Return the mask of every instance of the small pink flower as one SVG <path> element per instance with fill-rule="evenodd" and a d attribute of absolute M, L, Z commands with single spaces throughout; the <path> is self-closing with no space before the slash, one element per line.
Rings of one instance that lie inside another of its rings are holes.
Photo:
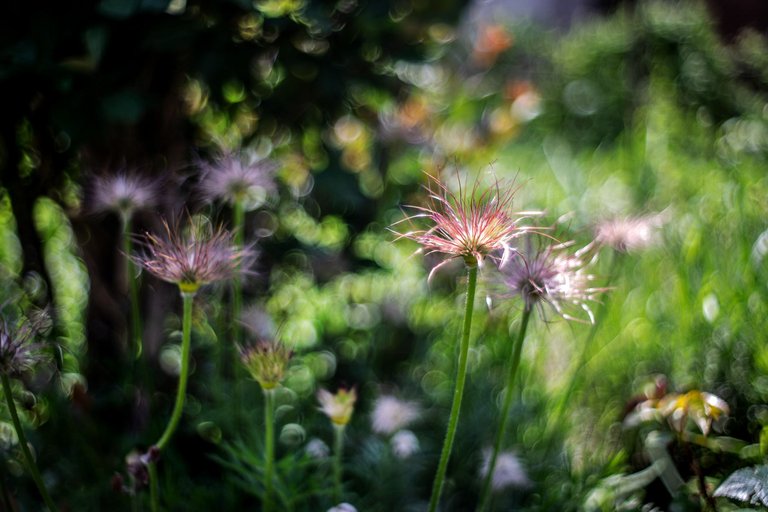
<path fill-rule="evenodd" d="M 111 175 L 95 176 L 91 184 L 90 210 L 96 213 L 114 212 L 119 214 L 125 219 L 129 218 L 138 210 L 150 209 L 158 203 L 159 197 L 158 180 L 121 170 Z"/>
<path fill-rule="evenodd" d="M 494 491 L 500 491 L 511 487 L 520 488 L 525 488 L 531 486 L 531 481 L 527 475 L 524 467 L 517 455 L 513 452 L 501 452 L 498 457 L 493 472 L 491 484 Z M 484 479 L 489 471 L 491 452 L 489 449 L 484 451 L 482 467 L 480 469 L 480 474 Z"/>
<path fill-rule="evenodd" d="M 485 258 L 495 251 L 508 251 L 512 240 L 530 229 L 519 225 L 523 212 L 515 213 L 510 211 L 512 201 L 517 188 L 503 187 L 497 182 L 495 186 L 480 192 L 477 180 L 471 190 L 462 187 L 459 180 L 459 194 L 452 193 L 444 183 L 434 176 L 428 175 L 432 183 L 427 187 L 430 205 L 426 207 L 411 206 L 417 213 L 399 222 L 427 218 L 433 225 L 427 229 L 418 229 L 399 234 L 399 238 L 407 238 L 415 241 L 421 245 L 426 254 L 441 253 L 451 258 L 462 258 L 468 266 L 482 265 Z M 441 266 L 444 262 L 433 269 L 430 276 Z"/>
<path fill-rule="evenodd" d="M 377 398 L 371 417 L 372 428 L 375 432 L 387 435 L 391 434 L 408 426 L 416 420 L 420 418 L 421 412 L 417 404 L 413 402 L 401 400 L 393 396 L 388 395 L 384 395 Z"/>
<path fill-rule="evenodd" d="M 204 197 L 209 201 L 220 200 L 232 205 L 240 203 L 247 210 L 254 210 L 264 203 L 269 195 L 276 193 L 277 189 L 274 179 L 278 164 L 270 160 L 257 160 L 250 162 L 245 161 L 244 157 L 231 154 L 226 154 L 217 158 L 214 162 L 201 164 L 202 178 L 200 184 L 200 189 Z"/>
<path fill-rule="evenodd" d="M 646 248 L 656 243 L 658 236 L 658 231 L 664 222 L 664 214 L 656 214 L 633 217 L 616 218 L 604 221 L 598 224 L 595 230 L 595 239 L 596 243 L 609 246 L 620 252 L 635 252 Z"/>

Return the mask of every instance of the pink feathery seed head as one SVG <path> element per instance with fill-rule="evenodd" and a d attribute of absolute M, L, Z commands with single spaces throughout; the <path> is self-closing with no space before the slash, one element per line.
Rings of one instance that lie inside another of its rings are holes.
<path fill-rule="evenodd" d="M 93 177 L 90 186 L 90 193 L 88 198 L 90 205 L 88 209 L 94 213 L 101 213 L 112 212 L 120 214 L 124 218 L 130 218 L 136 211 L 149 209 L 157 205 L 159 201 L 159 180 L 140 175 L 135 171 L 120 170 L 112 174 Z"/>
<path fill-rule="evenodd" d="M 633 217 L 618 217 L 599 222 L 595 229 L 595 239 L 596 243 L 609 246 L 620 252 L 635 252 L 646 248 L 656 243 L 658 238 L 658 232 L 665 221 L 664 213 L 653 214 Z"/>
<path fill-rule="evenodd" d="M 495 185 L 481 191 L 478 179 L 470 189 L 463 186 L 460 179 L 458 193 L 453 193 L 439 178 L 429 175 L 430 183 L 426 188 L 428 192 L 428 207 L 410 206 L 416 213 L 400 221 L 412 223 L 418 219 L 426 219 L 432 225 L 426 229 L 417 229 L 402 233 L 398 232 L 400 238 L 407 238 L 418 242 L 426 254 L 441 253 L 451 258 L 462 258 L 468 266 L 482 265 L 485 258 L 493 252 L 508 250 L 513 239 L 531 229 L 519 224 L 526 214 L 525 212 L 511 212 L 511 205 L 518 187 L 511 187 L 496 181 Z"/>
<path fill-rule="evenodd" d="M 246 210 L 253 210 L 265 203 L 269 195 L 276 194 L 277 188 L 274 177 L 279 165 L 272 160 L 262 159 L 246 160 L 245 156 L 228 153 L 220 156 L 210 163 L 204 162 L 200 163 L 202 177 L 200 183 L 200 190 L 204 198 L 209 201 L 221 200 L 230 204 L 242 204 Z"/>
<path fill-rule="evenodd" d="M 609 289 L 590 286 L 595 277 L 587 271 L 592 260 L 584 261 L 584 251 L 569 252 L 574 242 L 558 243 L 551 243 L 543 247 L 536 247 L 529 234 L 523 249 L 512 252 L 499 267 L 503 289 L 502 296 L 509 298 L 517 296 L 523 300 L 525 309 L 530 312 L 536 305 L 549 304 L 555 312 L 567 320 L 594 323 L 594 316 L 589 306 L 590 302 L 597 301 L 597 296 Z M 574 315 L 579 313 L 586 314 L 587 320 Z M 589 244 L 585 249 L 591 248 Z"/>
<path fill-rule="evenodd" d="M 214 228 L 205 222 L 195 222 L 191 218 L 186 230 L 178 222 L 171 226 L 168 222 L 163 221 L 165 232 L 164 236 L 158 236 L 147 232 L 138 242 L 144 249 L 142 254 L 134 257 L 137 264 L 162 280 L 177 284 L 182 292 L 194 293 L 203 285 L 214 282 L 229 279 L 242 269 L 247 269 L 256 257 L 254 247 L 238 248 L 234 242 L 233 235 L 222 227 Z"/>
<path fill-rule="evenodd" d="M 17 378 L 29 371 L 39 364 L 50 359 L 43 344 L 34 342 L 35 338 L 50 325 L 50 319 L 46 311 L 42 311 L 12 323 L 6 316 L 0 317 L 0 373 L 11 378 Z"/>

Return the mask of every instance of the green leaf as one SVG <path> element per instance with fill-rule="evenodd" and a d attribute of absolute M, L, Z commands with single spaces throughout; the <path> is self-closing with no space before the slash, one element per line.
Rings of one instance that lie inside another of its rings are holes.
<path fill-rule="evenodd" d="M 765 456 L 768 452 L 768 426 L 763 426 L 761 431 L 759 441 L 761 455 Z"/>
<path fill-rule="evenodd" d="M 748 502 L 753 505 L 759 505 L 768 506 L 768 465 L 762 465 L 758 466 L 750 467 L 740 469 L 731 474 L 717 489 L 714 494 L 715 497 L 725 497 L 744 502 Z"/>

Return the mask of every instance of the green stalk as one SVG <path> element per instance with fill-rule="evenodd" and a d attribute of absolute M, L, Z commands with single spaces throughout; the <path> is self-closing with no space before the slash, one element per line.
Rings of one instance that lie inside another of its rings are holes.
<path fill-rule="evenodd" d="M 189 370 L 189 365 L 191 341 L 192 313 L 195 291 L 182 291 L 183 307 L 182 332 L 182 345 L 181 366 L 174 409 L 168 424 L 160 439 L 155 445 L 158 450 L 163 450 L 168 444 L 180 421 L 184 407 Z M 157 474 L 155 461 L 148 464 L 150 483 L 150 499 L 152 512 L 159 511 Z"/>
<path fill-rule="evenodd" d="M 237 348 L 241 342 L 242 335 L 240 326 L 242 306 L 242 270 L 239 264 L 233 280 L 232 296 L 231 343 L 228 350 L 222 346 L 222 354 L 230 352 L 232 359 L 233 392 L 232 400 L 234 408 L 234 417 L 236 421 L 240 417 L 242 396 L 238 382 L 240 363 L 240 355 Z M 243 201 L 236 201 L 233 205 L 233 226 L 234 244 L 238 251 L 242 251 L 244 247 L 245 213 Z"/>
<path fill-rule="evenodd" d="M 7 375 L 3 374 L 0 377 L 6 401 L 24 458 L 28 469 L 46 505 L 51 512 L 56 512 L 58 509 L 50 497 L 41 477 L 38 469 L 29 449 L 28 443 L 18 416 L 12 394 L 11 386 Z"/>
<path fill-rule="evenodd" d="M 122 234 L 123 250 L 125 258 L 125 270 L 126 276 L 129 286 L 129 295 L 131 311 L 130 328 L 129 336 L 135 353 L 134 354 L 136 359 L 140 358 L 143 350 L 142 337 L 142 330 L 140 314 L 138 280 L 136 276 L 135 266 L 131 258 L 132 248 L 131 232 L 132 226 L 132 222 L 130 216 L 125 215 L 123 219 L 123 230 Z"/>
<path fill-rule="evenodd" d="M 241 268 L 237 268 L 237 273 L 233 282 L 233 294 L 232 313 L 233 319 L 232 328 L 233 342 L 236 344 L 240 342 L 241 330 L 239 321 L 242 309 L 242 277 Z M 244 247 L 245 215 L 245 211 L 242 202 L 236 202 L 233 207 L 233 216 L 234 244 L 238 251 L 242 251 Z M 235 368 L 239 367 L 239 360 L 235 360 Z"/>
<path fill-rule="evenodd" d="M 268 389 L 263 390 L 264 395 L 265 413 L 265 459 L 264 482 L 265 495 L 264 500 L 264 512 L 271 512 L 273 509 L 272 503 L 273 485 L 274 459 L 275 446 L 274 433 L 274 390 Z"/>
<path fill-rule="evenodd" d="M 190 293 L 182 292 L 183 306 L 182 343 L 181 366 L 175 404 L 170 421 L 160 439 L 156 444 L 157 448 L 161 450 L 168 444 L 180 421 L 182 414 L 185 400 L 189 369 L 189 364 L 191 341 L 192 311 L 195 293 Z"/>
<path fill-rule="evenodd" d="M 590 330 L 584 343 L 578 360 L 573 371 L 570 376 L 566 390 L 559 402 L 557 409 L 551 417 L 549 430 L 557 425 L 561 424 L 562 418 L 572 395 L 580 379 L 582 369 L 587 365 L 592 345 L 600 324 L 599 320 L 603 318 L 609 299 L 607 296 L 603 301 L 600 302 L 595 317 L 595 321 L 591 326 Z M 613 254 L 610 264 L 607 283 L 612 283 L 618 267 L 620 256 L 619 254 Z"/>
<path fill-rule="evenodd" d="M 334 501 L 336 504 L 341 503 L 343 494 L 342 479 L 342 462 L 344 439 L 344 435 L 345 425 L 340 425 L 334 424 L 335 441 L 334 448 Z"/>
<path fill-rule="evenodd" d="M 513 395 L 513 391 L 522 353 L 522 349 L 524 342 L 527 329 L 533 309 L 525 307 L 522 317 L 517 338 L 513 347 L 513 352 L 511 357 L 504 399 L 501 414 L 501 422 L 496 434 L 492 453 L 489 461 L 487 474 L 485 478 L 482 490 L 480 504 L 477 511 L 481 512 L 487 508 L 490 501 L 491 491 L 491 486 L 494 471 L 500 449 L 505 436 Z"/>
<path fill-rule="evenodd" d="M 448 463 L 451 453 L 458 423 L 466 377 L 471 327 L 477 281 L 477 264 L 474 262 L 468 265 L 468 279 L 466 301 L 463 324 L 462 338 L 460 344 L 457 374 L 450 416 L 437 471 L 433 485 L 428 512 L 436 512 L 443 487 Z"/>
<path fill-rule="evenodd" d="M 152 461 L 148 463 L 149 482 L 150 492 L 150 504 L 151 512 L 159 512 L 159 500 L 158 479 L 156 466 L 156 462 Z"/>

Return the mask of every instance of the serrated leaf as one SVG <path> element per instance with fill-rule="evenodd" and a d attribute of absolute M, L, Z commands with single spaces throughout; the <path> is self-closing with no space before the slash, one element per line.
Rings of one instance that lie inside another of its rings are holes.
<path fill-rule="evenodd" d="M 714 493 L 714 497 L 725 497 L 756 505 L 768 506 L 768 465 L 761 465 L 752 467 L 744 468 L 738 470 L 733 473 L 720 485 Z"/>

